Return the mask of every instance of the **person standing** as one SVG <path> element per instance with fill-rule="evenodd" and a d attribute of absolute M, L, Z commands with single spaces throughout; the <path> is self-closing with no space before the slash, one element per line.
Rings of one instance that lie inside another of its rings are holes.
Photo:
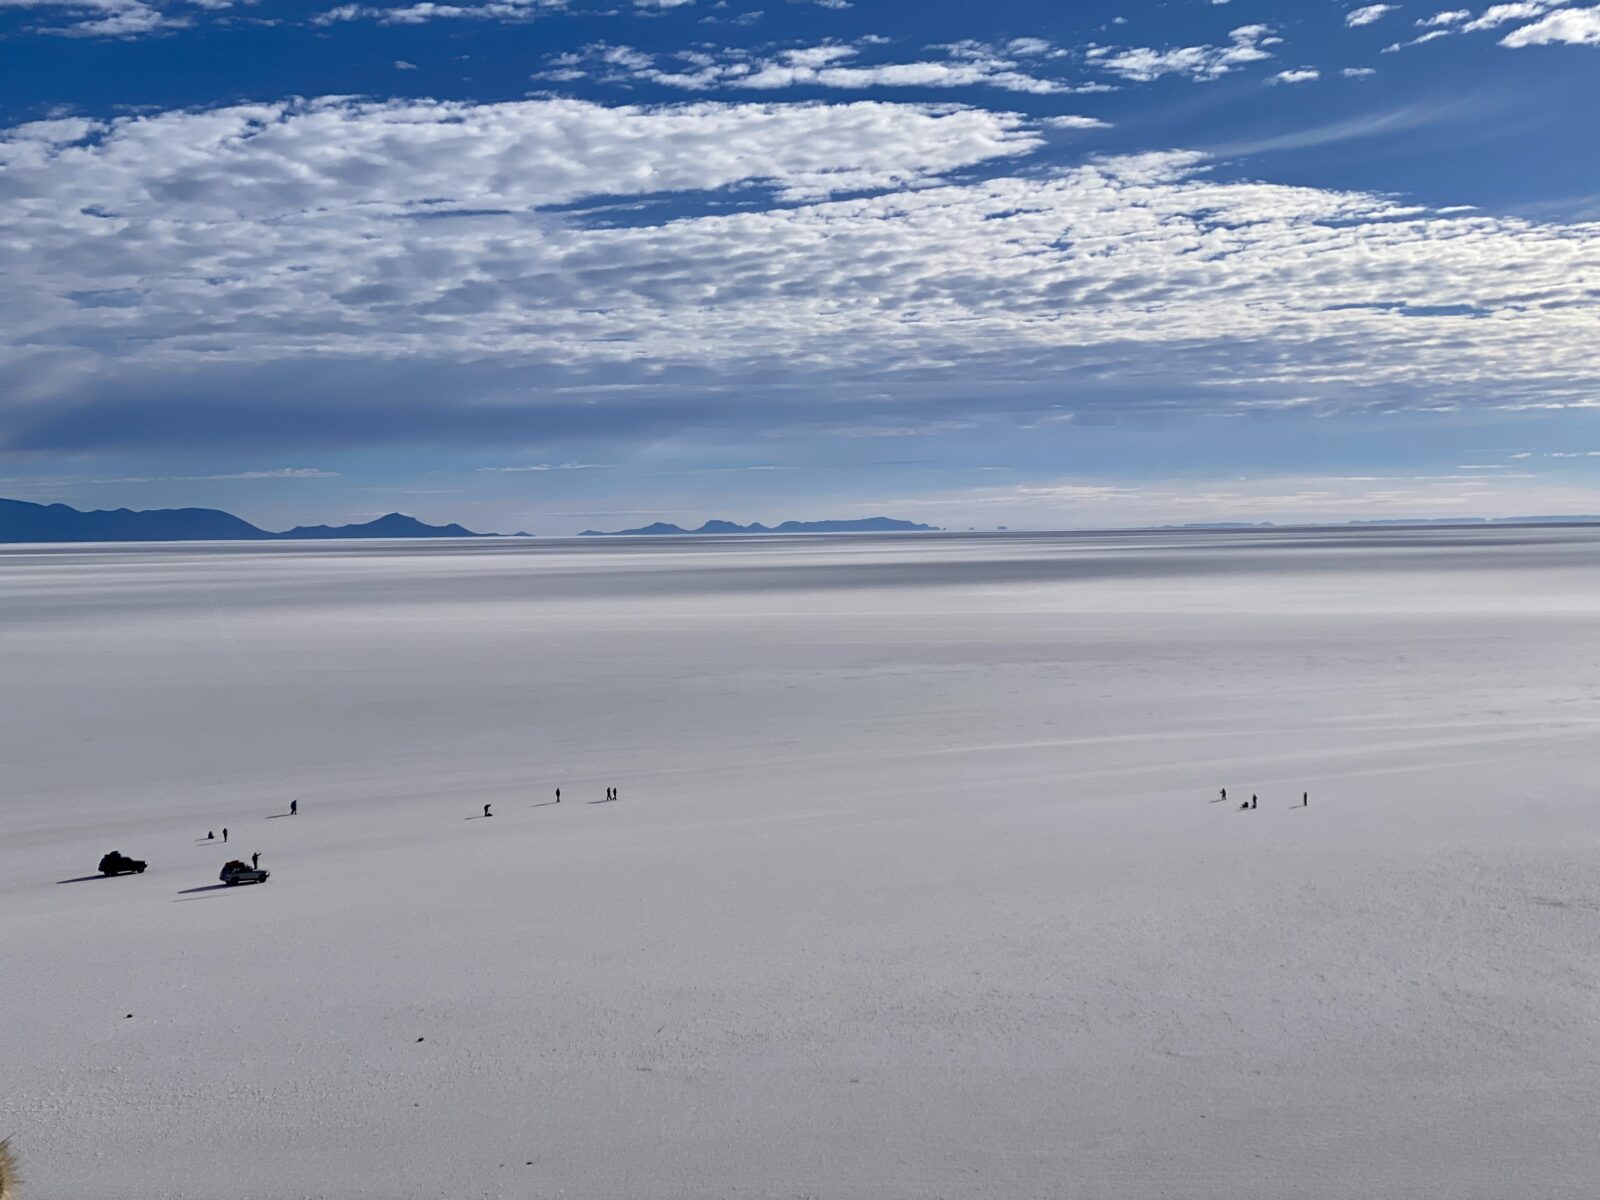
<path fill-rule="evenodd" d="M 1219 802 L 1226 802 L 1227 798 L 1227 789 L 1224 787 L 1220 789 Z"/>
<path fill-rule="evenodd" d="M 1308 792 L 1303 792 L 1302 803 L 1302 807 L 1308 807 L 1309 800 L 1309 796 Z"/>
<path fill-rule="evenodd" d="M 1258 797 L 1254 794 L 1252 794 L 1250 807 L 1253 810 L 1258 807 Z"/>
<path fill-rule="evenodd" d="M 222 827 L 222 840 L 226 843 L 228 840 L 229 836 L 227 827 Z"/>
<path fill-rule="evenodd" d="M 253 869 L 258 869 L 259 865 L 260 852 L 253 852 L 251 856 Z"/>
<path fill-rule="evenodd" d="M 559 804 L 561 800 L 561 790 L 558 786 L 555 790 L 555 803 Z"/>
<path fill-rule="evenodd" d="M 290 815 L 297 815 L 298 809 L 298 799 L 292 799 L 290 807 Z"/>

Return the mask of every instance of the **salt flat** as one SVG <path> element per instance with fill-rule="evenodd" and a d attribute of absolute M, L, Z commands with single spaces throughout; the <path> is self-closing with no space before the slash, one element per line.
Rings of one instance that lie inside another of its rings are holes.
<path fill-rule="evenodd" d="M 2 548 L 0 559 L 0 1125 L 26 1156 L 28 1200 L 253 1197 L 1200 1197 L 1591 1197 L 1600 1174 L 1600 823 L 1594 768 L 1600 721 L 1600 530 L 1555 528 L 1057 536 Z M 260 850 L 266 886 L 208 891 L 224 858 Z M 151 861 L 144 876 L 81 880 L 112 847 Z"/>

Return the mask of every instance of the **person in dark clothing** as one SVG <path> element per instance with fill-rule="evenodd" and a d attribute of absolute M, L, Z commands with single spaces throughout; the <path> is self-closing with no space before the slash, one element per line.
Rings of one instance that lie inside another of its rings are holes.
<path fill-rule="evenodd" d="M 1225 787 L 1220 789 L 1219 799 L 1221 802 L 1225 802 L 1227 798 L 1227 790 Z"/>
<path fill-rule="evenodd" d="M 1258 806 L 1258 797 L 1254 794 L 1252 794 L 1251 803 L 1250 807 L 1255 810 Z"/>
<path fill-rule="evenodd" d="M 208 829 L 207 840 L 215 840 L 215 835 L 214 831 L 209 831 Z"/>
<path fill-rule="evenodd" d="M 561 790 L 558 786 L 555 790 L 555 803 L 559 804 L 561 799 Z"/>
<path fill-rule="evenodd" d="M 227 827 L 222 827 L 222 840 L 226 843 L 228 840 L 228 831 Z"/>
<path fill-rule="evenodd" d="M 298 809 L 298 801 L 296 799 L 291 801 L 290 810 L 290 815 L 297 815 Z"/>
<path fill-rule="evenodd" d="M 253 852 L 251 856 L 252 862 L 252 868 L 258 868 L 259 862 L 260 852 Z"/>
<path fill-rule="evenodd" d="M 1246 811 L 1250 809 L 1250 805 L 1248 801 L 1241 803 L 1238 807 L 1238 811 Z"/>
<path fill-rule="evenodd" d="M 1309 797 L 1308 792 L 1303 792 L 1302 802 L 1302 806 L 1304 807 L 1308 806 L 1309 801 Z"/>
<path fill-rule="evenodd" d="M 492 816 L 490 804 L 485 803 L 484 808 L 483 816 L 488 817 Z"/>

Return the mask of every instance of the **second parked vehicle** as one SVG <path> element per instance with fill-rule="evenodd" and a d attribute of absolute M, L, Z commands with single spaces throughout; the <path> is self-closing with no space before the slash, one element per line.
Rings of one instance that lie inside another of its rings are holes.
<path fill-rule="evenodd" d="M 265 882 L 271 875 L 267 869 L 255 868 L 239 860 L 231 860 L 224 865 L 219 875 L 221 882 L 230 886 L 245 883 L 256 883 Z"/>

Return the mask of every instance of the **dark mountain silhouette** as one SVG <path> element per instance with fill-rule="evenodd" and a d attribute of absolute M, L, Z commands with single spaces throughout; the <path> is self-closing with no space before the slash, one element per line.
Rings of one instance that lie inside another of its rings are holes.
<path fill-rule="evenodd" d="M 657 522 L 645 527 L 615 531 L 586 530 L 579 536 L 655 536 L 672 535 L 876 532 L 936 531 L 933 526 L 883 517 L 853 520 L 786 521 L 772 528 L 758 523 L 743 525 L 723 520 L 710 520 L 695 530 L 686 530 L 675 524 Z"/>
<path fill-rule="evenodd" d="M 484 537 L 458 525 L 432 526 L 400 513 L 391 513 L 370 522 L 341 526 L 304 526 L 280 533 L 263 530 L 229 513 L 214 509 L 112 510 L 80 511 L 63 504 L 44 505 L 0 498 L 0 542 L 177 541 L 234 540 L 284 540 L 352 538 Z"/>
<path fill-rule="evenodd" d="M 261 539 L 272 536 L 249 523 L 220 510 L 194 508 L 146 511 L 124 509 L 83 512 L 62 504 L 43 505 L 0 498 L 0 541 L 15 542 Z"/>
<path fill-rule="evenodd" d="M 268 536 L 286 539 L 381 538 L 454 537 L 474 537 L 483 536 L 454 523 L 442 526 L 427 525 L 415 518 L 398 513 L 391 513 L 367 523 L 338 526 L 298 526 L 284 533 Z"/>

